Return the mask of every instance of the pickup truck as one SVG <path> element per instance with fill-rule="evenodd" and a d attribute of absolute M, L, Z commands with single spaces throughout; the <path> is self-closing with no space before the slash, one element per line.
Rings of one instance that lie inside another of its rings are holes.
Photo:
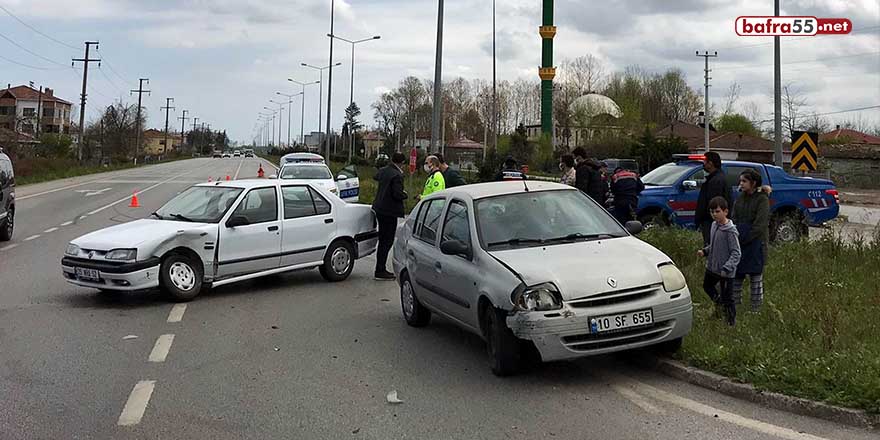
<path fill-rule="evenodd" d="M 838 192 L 831 180 L 791 176 L 779 167 L 753 162 L 723 161 L 723 169 L 728 183 L 731 187 L 734 200 L 739 196 L 738 178 L 745 169 L 753 168 L 762 176 L 763 184 L 772 187 L 770 202 L 770 241 L 791 242 L 808 235 L 808 226 L 818 226 L 837 217 L 840 209 Z M 695 229 L 695 212 L 700 186 L 705 182 L 706 174 L 703 168 L 703 157 L 696 155 L 676 156 L 674 162 L 660 166 L 642 177 L 646 189 L 641 193 L 636 213 L 638 218 L 647 228 L 659 225 L 674 225 Z"/>

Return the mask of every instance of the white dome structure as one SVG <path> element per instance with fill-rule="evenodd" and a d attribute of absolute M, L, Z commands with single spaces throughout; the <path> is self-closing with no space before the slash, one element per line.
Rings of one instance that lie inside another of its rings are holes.
<path fill-rule="evenodd" d="M 620 118 L 622 113 L 618 105 L 610 98 L 604 95 L 591 93 L 578 98 L 570 105 L 570 111 L 575 114 L 583 114 L 590 118 L 601 115 L 606 114 L 616 118 Z"/>

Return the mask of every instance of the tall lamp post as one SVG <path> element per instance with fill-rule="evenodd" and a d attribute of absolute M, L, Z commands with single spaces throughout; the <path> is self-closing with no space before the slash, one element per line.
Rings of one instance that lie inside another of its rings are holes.
<path fill-rule="evenodd" d="M 354 80 L 355 58 L 355 46 L 358 44 L 374 40 L 378 40 L 382 37 L 378 35 L 371 37 L 358 40 L 350 40 L 336 35 L 328 34 L 328 37 L 334 38 L 351 44 L 351 63 L 350 96 L 350 107 L 353 102 Z M 354 136 L 351 127 L 349 127 L 349 135 L 350 139 L 349 146 L 349 154 L 348 159 L 350 163 L 352 159 L 352 152 L 354 148 Z"/>
<path fill-rule="evenodd" d="M 300 143 L 304 144 L 304 123 L 305 101 L 305 87 L 309 85 L 320 84 L 320 81 L 310 82 L 306 83 L 302 82 L 292 79 L 288 78 L 288 81 L 292 82 L 301 86 L 303 96 L 302 100 L 301 119 L 301 126 Z M 320 100 L 320 94 L 319 97 Z"/>
<path fill-rule="evenodd" d="M 282 133 L 283 125 L 282 121 L 283 113 L 283 107 L 287 103 L 280 102 L 270 99 L 270 102 L 279 105 L 278 114 L 279 123 L 278 130 L 278 144 L 281 145 Z M 289 147 L 289 142 L 288 145 Z"/>
<path fill-rule="evenodd" d="M 288 98 L 288 104 L 287 102 L 288 108 L 288 141 L 287 143 L 289 148 L 290 144 L 291 122 L 292 106 L 293 98 L 297 96 L 303 95 L 303 101 L 304 99 L 304 91 L 299 93 L 293 94 L 285 94 L 280 92 L 276 92 L 277 95 L 283 96 Z"/>
<path fill-rule="evenodd" d="M 321 123 L 323 95 L 323 71 L 332 67 L 339 66 L 343 63 L 340 62 L 339 63 L 328 65 L 329 66 L 320 67 L 308 64 L 309 63 L 301 63 L 302 67 L 307 67 L 319 71 L 319 106 L 318 132 L 321 133 Z M 329 118 L 328 121 L 328 127 L 326 128 L 329 135 Z M 327 159 L 329 161 L 329 148 L 328 150 Z"/>
<path fill-rule="evenodd" d="M 271 142 L 274 143 L 275 139 L 275 116 L 277 113 L 275 110 L 268 107 L 264 106 L 264 109 L 270 111 L 272 118 L 272 126 L 271 124 L 272 130 Z M 270 142 L 270 146 L 272 145 Z"/>

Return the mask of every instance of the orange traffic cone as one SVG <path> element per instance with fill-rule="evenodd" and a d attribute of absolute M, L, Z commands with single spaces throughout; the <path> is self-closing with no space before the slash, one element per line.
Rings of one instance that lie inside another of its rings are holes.
<path fill-rule="evenodd" d="M 133 193 L 129 207 L 132 208 L 140 208 L 140 207 L 136 191 L 135 193 Z"/>
<path fill-rule="evenodd" d="M 264 178 L 265 176 L 265 174 L 261 164 L 260 165 L 258 171 L 258 178 Z"/>

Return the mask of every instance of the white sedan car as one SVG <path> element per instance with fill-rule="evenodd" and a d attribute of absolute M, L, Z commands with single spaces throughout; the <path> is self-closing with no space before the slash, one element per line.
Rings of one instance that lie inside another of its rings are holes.
<path fill-rule="evenodd" d="M 174 299 L 184 301 L 192 299 L 203 289 L 292 270 L 318 268 L 327 281 L 341 281 L 350 276 L 355 260 L 375 253 L 378 241 L 375 217 L 369 206 L 345 203 L 322 186 L 310 181 L 261 179 L 218 182 L 195 185 L 179 194 L 148 218 L 107 228 L 82 236 L 70 242 L 62 260 L 63 276 L 72 284 L 108 291 L 129 291 L 160 287 Z"/>
<path fill-rule="evenodd" d="M 339 175 L 334 179 L 331 170 L 322 162 L 290 162 L 283 165 L 279 172 L 280 179 L 308 180 L 326 189 L 330 192 L 337 195 L 343 200 L 350 203 L 357 203 L 359 200 L 359 180 L 355 168 L 352 166 L 347 167 L 341 171 Z"/>

